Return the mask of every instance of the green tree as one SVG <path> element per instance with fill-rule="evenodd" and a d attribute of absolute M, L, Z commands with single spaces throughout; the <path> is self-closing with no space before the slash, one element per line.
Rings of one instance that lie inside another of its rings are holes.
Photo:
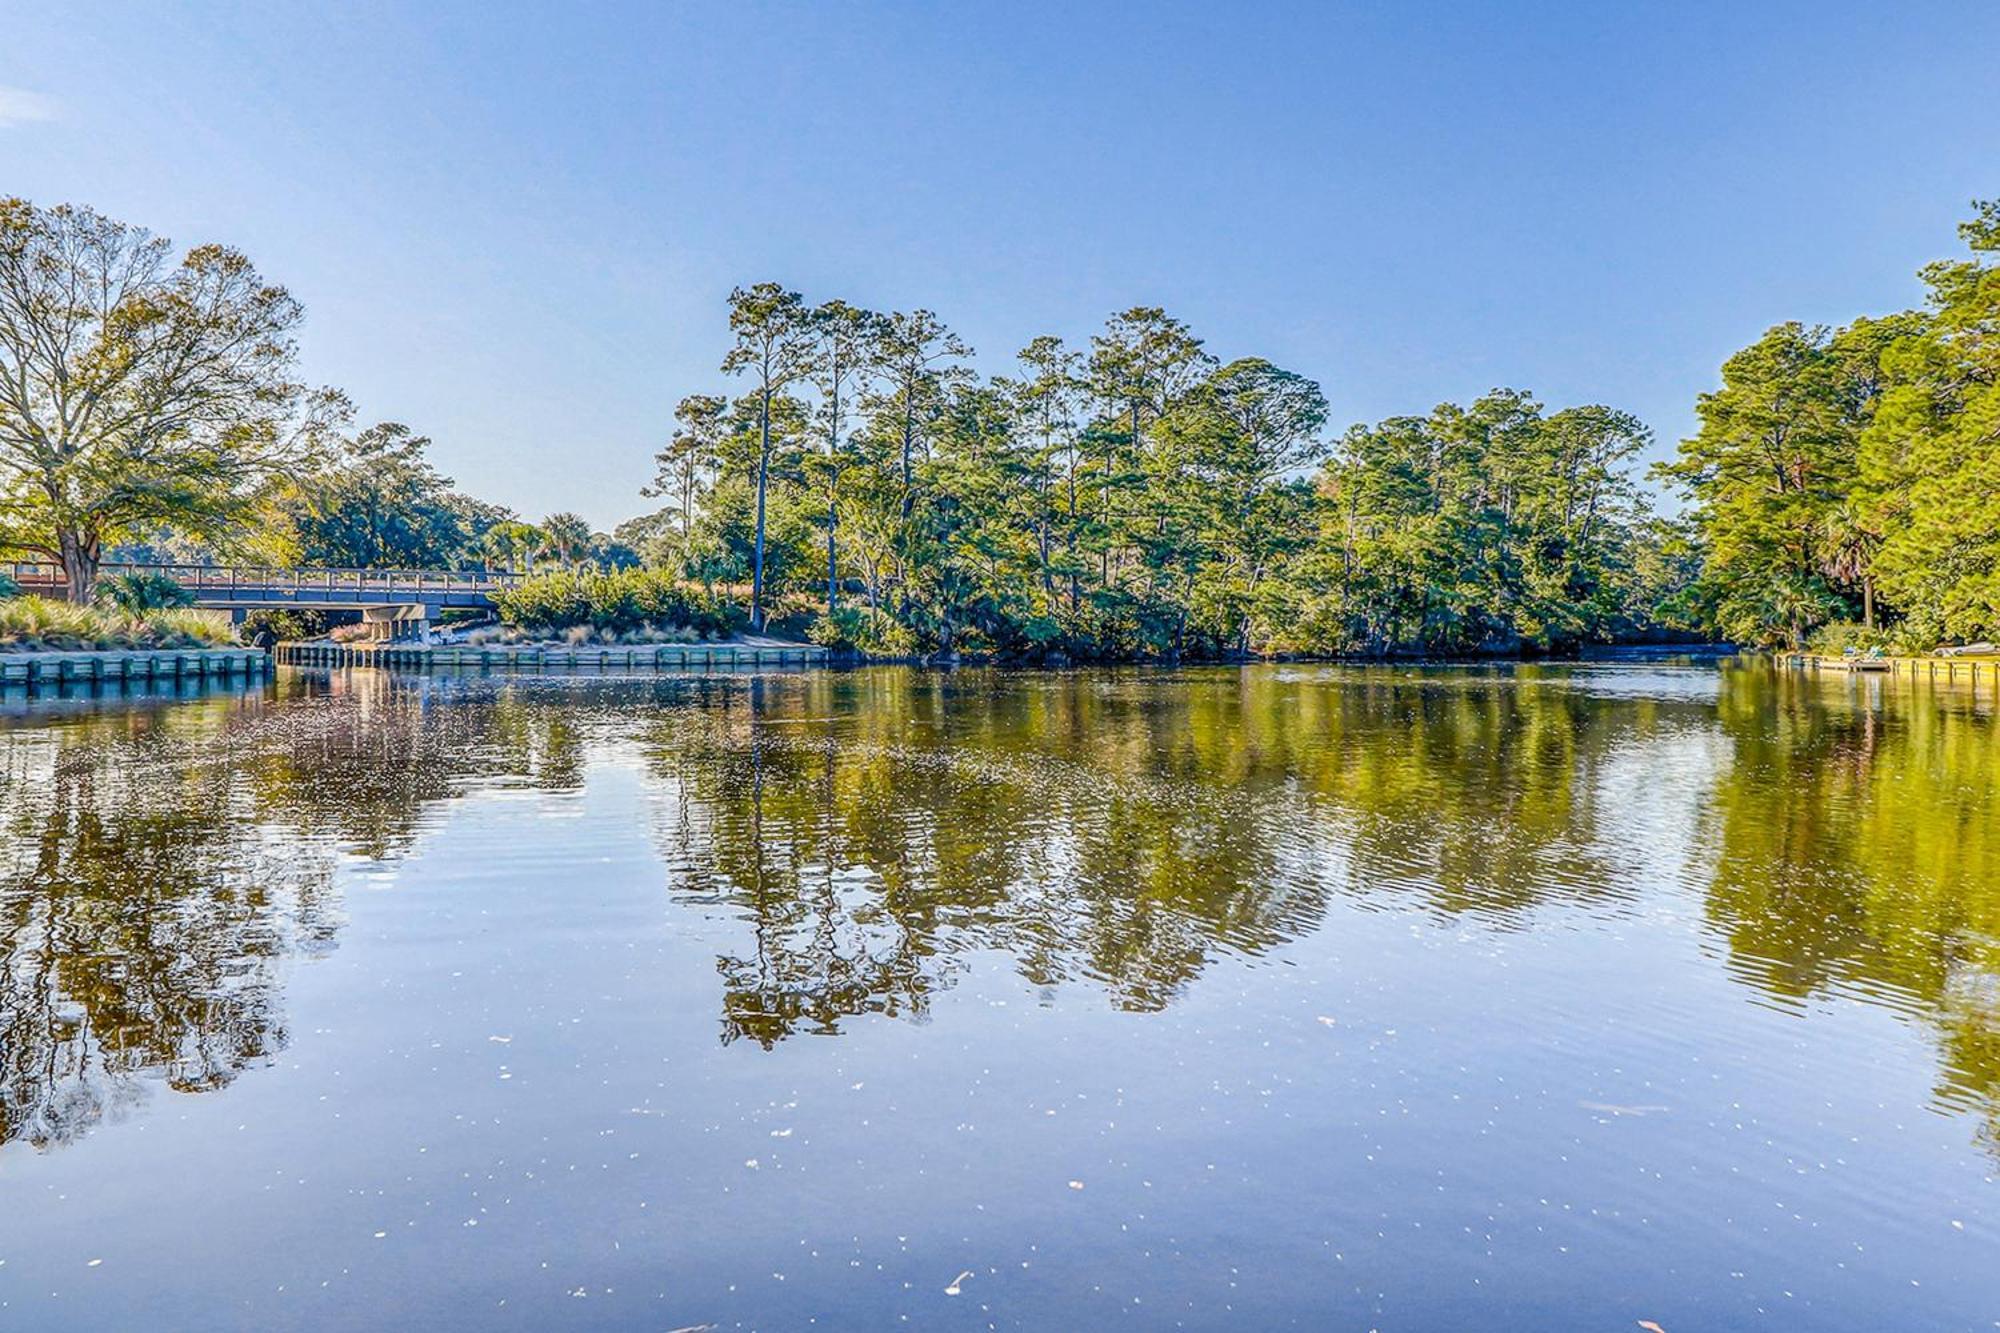
<path fill-rule="evenodd" d="M 281 469 L 295 465 L 344 405 L 331 395 L 310 395 L 292 377 L 301 307 L 283 288 L 267 283 L 242 253 L 219 245 L 198 245 L 174 262 L 170 242 L 84 207 L 44 208 L 10 197 L 0 200 L 0 547 L 26 551 L 60 563 L 72 602 L 90 601 L 106 544 L 165 525 L 195 536 L 220 535 L 248 508 L 260 486 Z"/>
<path fill-rule="evenodd" d="M 1928 310 L 1890 322 L 1898 335 L 1881 356 L 1887 386 L 1862 442 L 1867 527 L 1881 537 L 1867 564 L 1885 596 L 1911 622 L 1908 638 L 2000 639 L 2000 439 L 2000 260 L 2000 199 L 1975 203 L 1975 216 L 1959 229 L 1973 257 L 1932 263 L 1922 274 L 1929 288 Z"/>
<path fill-rule="evenodd" d="M 811 318 L 799 294 L 767 282 L 733 290 L 730 297 L 730 326 L 735 342 L 720 366 L 725 373 L 750 376 L 757 404 L 759 444 L 755 476 L 756 509 L 750 621 L 753 628 L 761 630 L 765 622 L 764 599 L 767 501 L 772 444 L 772 409 L 774 399 L 811 371 L 814 340 Z"/>
<path fill-rule="evenodd" d="M 1882 386 L 1882 353 L 1907 327 L 1904 321 L 1860 321 L 1836 331 L 1794 323 L 1780 324 L 1723 364 L 1723 387 L 1699 399 L 1700 430 L 1659 473 L 1685 487 L 1695 502 L 1719 628 L 1729 636 L 1764 643 L 1780 637 L 1801 645 L 1808 630 L 1843 613 L 1842 589 L 1828 577 L 1826 538 L 1830 516 L 1848 502 L 1859 480 L 1859 440 L 1874 415 Z"/>
<path fill-rule="evenodd" d="M 571 512 L 560 512 L 547 517 L 540 526 L 544 541 L 544 550 L 567 569 L 574 569 L 578 563 L 590 553 L 593 536 L 590 526 L 581 516 Z"/>
<path fill-rule="evenodd" d="M 1337 450 L 1328 445 L 1326 396 L 1311 379 L 1255 356 L 1219 363 L 1184 323 L 1151 306 L 1114 315 L 1084 358 L 1050 335 L 1032 340 L 1008 375 L 980 382 L 962 362 L 970 351 L 929 311 L 877 318 L 842 300 L 807 309 L 796 295 L 768 287 L 740 294 L 730 366 L 756 375 L 752 392 L 735 403 L 689 398 L 652 495 L 680 479 L 682 507 L 670 523 L 703 554 L 704 580 L 751 569 L 757 606 L 822 590 L 821 638 L 951 653 L 975 649 L 1044 660 L 1235 655 L 1261 651 L 1376 652 L 1559 649 L 1652 627 L 1652 596 L 1673 597 L 1683 621 L 1699 603 L 1685 583 L 1700 544 L 1652 517 L 1631 476 L 1631 461 L 1651 437 L 1631 415 L 1595 404 L 1547 414 L 1529 394 L 1511 389 L 1347 433 Z M 696 488 L 682 469 L 691 457 L 713 458 L 714 484 Z M 839 605 L 857 578 L 868 609 Z"/>
<path fill-rule="evenodd" d="M 1082 441 L 1078 416 L 1085 397 L 1081 354 L 1069 349 L 1054 335 L 1041 335 L 1032 340 L 1015 358 L 1022 371 L 1020 378 L 1001 382 L 1011 401 L 1030 459 L 1028 470 L 1035 492 L 1034 516 L 1039 575 L 1045 600 L 1053 601 L 1056 558 L 1052 548 L 1051 528 L 1059 526 L 1062 534 L 1061 573 L 1066 577 L 1072 610 L 1078 600 L 1080 568 L 1075 556 L 1079 516 L 1078 491 Z"/>
<path fill-rule="evenodd" d="M 454 492 L 452 479 L 439 473 L 428 461 L 429 439 L 398 423 L 384 421 L 336 444 L 320 468 L 275 482 L 264 492 L 242 549 L 264 563 L 352 568 L 411 568 L 456 567 L 481 559 L 486 532 L 512 515 Z"/>
<path fill-rule="evenodd" d="M 666 447 L 655 455 L 656 472 L 653 482 L 640 493 L 650 498 L 669 498 L 677 507 L 676 519 L 679 537 L 684 544 L 693 531 L 696 505 L 710 484 L 720 460 L 728 429 L 729 401 L 722 396 L 697 394 L 684 397 L 675 407 L 676 430 Z"/>
<path fill-rule="evenodd" d="M 1219 640 L 1247 652 L 1251 641 L 1253 608 L 1276 563 L 1291 554 L 1301 512 L 1298 495 L 1278 484 L 1324 457 L 1328 447 L 1321 434 L 1329 410 L 1323 393 L 1315 382 L 1258 358 L 1244 358 L 1217 370 L 1194 397 L 1190 415 L 1199 423 L 1190 461 L 1214 498 L 1190 562 L 1190 591 L 1207 602 L 1209 627 Z M 1202 588 L 1204 575 L 1213 586 Z"/>
<path fill-rule="evenodd" d="M 490 563 L 497 563 L 506 569 L 532 574 L 535 555 L 546 543 L 546 535 L 540 529 L 516 519 L 511 518 L 495 523 L 481 538 L 480 553 Z"/>
<path fill-rule="evenodd" d="M 820 305 L 810 313 L 815 342 L 811 379 L 820 399 L 815 423 L 822 447 L 805 465 L 824 506 L 827 611 L 830 616 L 838 608 L 839 588 L 838 536 L 842 478 L 856 457 L 848 435 L 849 423 L 876 370 L 884 324 L 880 316 L 836 299 Z"/>
<path fill-rule="evenodd" d="M 1320 651 L 1461 652 L 1532 646 L 1549 650 L 1611 638 L 1650 623 L 1644 590 L 1671 584 L 1671 572 L 1650 548 L 1665 537 L 1630 478 L 1631 459 L 1651 437 L 1631 415 L 1593 404 L 1547 415 L 1528 393 L 1498 389 L 1465 406 L 1443 404 L 1427 417 L 1401 417 L 1348 431 L 1317 478 L 1319 535 L 1312 549 L 1296 556 L 1294 597 L 1278 597 L 1276 607 L 1300 627 L 1278 638 Z"/>

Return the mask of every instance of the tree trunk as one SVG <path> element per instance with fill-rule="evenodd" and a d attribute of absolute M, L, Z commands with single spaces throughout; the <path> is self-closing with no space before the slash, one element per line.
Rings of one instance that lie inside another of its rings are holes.
<path fill-rule="evenodd" d="M 88 604 L 93 596 L 101 559 L 101 542 L 97 535 L 72 529 L 61 529 L 58 534 L 60 563 L 64 574 L 67 602 L 78 605 Z"/>
<path fill-rule="evenodd" d="M 760 415 L 760 451 L 757 473 L 755 530 L 753 568 L 753 589 L 750 622 L 752 629 L 761 632 L 764 627 L 762 598 L 765 557 L 766 500 L 770 438 L 770 390 L 767 386 L 762 395 Z"/>
<path fill-rule="evenodd" d="M 1874 595 L 1872 576 L 1864 575 L 1862 581 L 1864 608 L 1864 627 L 1871 632 L 1875 629 L 1875 618 Z"/>
<path fill-rule="evenodd" d="M 838 587 L 837 570 L 837 542 L 836 535 L 837 511 L 835 503 L 829 498 L 827 518 L 827 603 L 829 616 L 833 614 L 837 608 Z"/>
<path fill-rule="evenodd" d="M 904 385 L 904 418 L 901 439 L 901 484 L 902 488 L 900 506 L 901 516 L 907 525 L 913 511 L 913 488 L 912 455 L 914 440 L 914 376 L 906 379 Z"/>

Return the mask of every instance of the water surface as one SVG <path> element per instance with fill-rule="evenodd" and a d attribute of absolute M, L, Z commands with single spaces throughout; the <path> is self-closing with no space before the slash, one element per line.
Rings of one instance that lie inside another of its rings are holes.
<path fill-rule="evenodd" d="M 183 697 L 8 700 L 0 709 L 0 1327 L 1255 1328 L 1993 1328 L 2000 1312 L 1994 1173 L 2000 1150 L 2000 754 L 1991 691 L 1710 666 L 1623 664 L 1509 669 L 1273 667 L 1169 673 L 937 674 L 892 670 L 703 679 L 527 681 L 286 672 L 272 688 Z"/>

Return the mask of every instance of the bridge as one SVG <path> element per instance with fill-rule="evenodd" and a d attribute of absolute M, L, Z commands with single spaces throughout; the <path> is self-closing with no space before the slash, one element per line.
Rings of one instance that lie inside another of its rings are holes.
<path fill-rule="evenodd" d="M 229 610 L 237 621 L 254 609 L 360 610 L 365 621 L 382 627 L 382 638 L 403 630 L 421 631 L 445 609 L 493 610 L 494 594 L 519 583 L 527 576 L 512 571 L 312 568 L 291 569 L 156 562 L 108 562 L 100 567 L 100 580 L 133 573 L 168 576 L 188 591 L 198 607 Z M 46 562 L 12 562 L 0 567 L 23 591 L 61 598 L 68 587 L 61 566 Z"/>

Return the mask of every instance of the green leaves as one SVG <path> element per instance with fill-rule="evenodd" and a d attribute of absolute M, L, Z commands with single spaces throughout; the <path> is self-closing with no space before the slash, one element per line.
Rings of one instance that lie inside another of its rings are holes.
<path fill-rule="evenodd" d="M 1605 640 L 1652 624 L 1654 592 L 1639 574 L 1659 538 L 1629 473 L 1629 460 L 1651 437 L 1631 415 L 1593 404 L 1548 415 L 1524 392 L 1498 389 L 1463 407 L 1445 403 L 1426 418 L 1402 417 L 1349 431 L 1318 477 L 1318 548 L 1296 566 L 1304 595 L 1301 622 L 1280 640 L 1296 650 L 1342 653 L 1456 653 L 1532 645 L 1549 649 Z"/>
<path fill-rule="evenodd" d="M 196 246 L 174 265 L 167 241 L 83 207 L 39 208 L 22 199 L 0 200 L 0 485 L 6 542 L 65 564 L 72 599 L 87 600 L 103 544 L 166 522 L 193 536 L 214 536 L 245 511 L 260 484 L 297 460 L 341 403 L 334 396 L 311 396 L 291 378 L 301 309 L 283 288 L 266 283 L 243 254 L 219 245 Z"/>
<path fill-rule="evenodd" d="M 1922 273 L 1931 290 L 1930 310 L 1855 321 L 1837 331 L 1783 323 L 1724 364 L 1724 387 L 1701 400 L 1702 430 L 1661 473 L 1687 487 L 1707 559 L 1703 593 L 1715 628 L 1749 642 L 1802 641 L 1815 627 L 1837 621 L 1883 622 L 1908 648 L 1927 649 L 1943 638 L 1978 639 L 2000 635 L 2000 425 L 2000 266 L 1979 257 L 2000 247 L 2000 205 L 1988 200 L 1960 230 L 1976 257 L 1931 264 Z"/>

